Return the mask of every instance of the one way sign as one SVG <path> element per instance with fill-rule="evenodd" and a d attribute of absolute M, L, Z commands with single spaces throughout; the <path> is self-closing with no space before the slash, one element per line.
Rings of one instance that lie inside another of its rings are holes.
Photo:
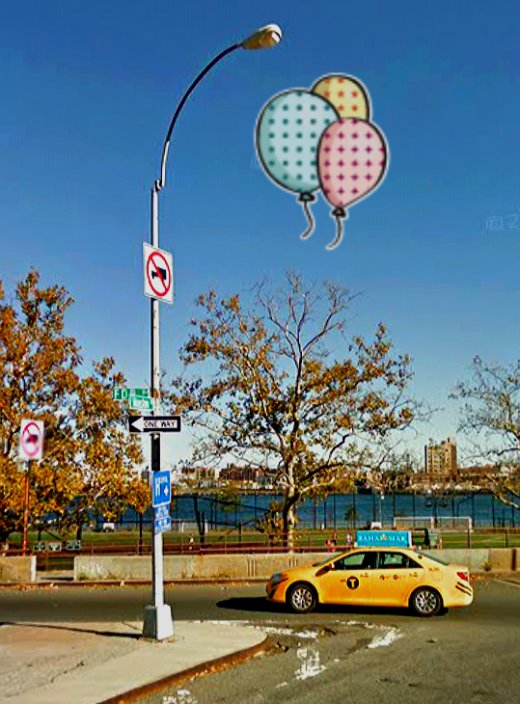
<path fill-rule="evenodd" d="M 181 428 L 181 420 L 180 416 L 129 416 L 129 429 L 131 433 L 136 433 L 151 432 L 155 433 L 168 432 L 180 432 Z"/>

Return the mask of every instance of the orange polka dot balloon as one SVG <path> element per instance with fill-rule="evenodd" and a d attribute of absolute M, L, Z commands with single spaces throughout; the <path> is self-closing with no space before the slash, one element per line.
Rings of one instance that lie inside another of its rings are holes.
<path fill-rule="evenodd" d="M 371 112 L 370 103 L 370 97 L 367 90 L 359 80 L 351 76 L 337 74 L 325 76 L 318 80 L 312 87 L 311 91 L 329 101 L 336 109 L 342 118 L 357 118 L 363 120 L 369 121 Z"/>

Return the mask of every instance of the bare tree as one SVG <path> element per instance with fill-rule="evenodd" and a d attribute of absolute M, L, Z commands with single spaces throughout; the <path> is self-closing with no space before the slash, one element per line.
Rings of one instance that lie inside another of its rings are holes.
<path fill-rule="evenodd" d="M 171 402 L 176 411 L 188 414 L 202 433 L 198 440 L 196 459 L 229 457 L 258 466 L 268 465 L 276 470 L 276 484 L 284 496 L 280 510 L 285 544 L 291 547 L 297 503 L 316 492 L 330 490 L 340 478 L 370 462 L 373 444 L 388 438 L 392 431 L 407 428 L 413 419 L 413 402 L 404 394 L 411 376 L 409 356 L 391 357 L 391 344 L 384 324 L 379 325 L 370 344 L 358 335 L 347 339 L 347 314 L 354 296 L 342 287 L 331 283 L 305 288 L 300 275 L 289 272 L 282 289 L 272 294 L 264 282 L 255 287 L 251 305 L 248 310 L 237 295 L 219 300 L 215 292 L 200 296 L 198 302 L 203 317 L 191 321 L 195 330 L 181 352 L 186 368 L 205 364 L 206 376 L 174 380 Z M 334 341 L 338 343 L 333 355 L 330 347 Z"/>
<path fill-rule="evenodd" d="M 472 378 L 468 381 L 461 381 L 450 397 L 463 402 L 459 429 L 467 437 L 470 449 L 466 457 L 473 462 L 483 462 L 489 471 L 483 473 L 480 482 L 481 488 L 486 489 L 503 503 L 520 511 L 520 394 L 520 360 L 509 367 L 486 363 L 478 356 L 474 356 L 472 364 Z"/>

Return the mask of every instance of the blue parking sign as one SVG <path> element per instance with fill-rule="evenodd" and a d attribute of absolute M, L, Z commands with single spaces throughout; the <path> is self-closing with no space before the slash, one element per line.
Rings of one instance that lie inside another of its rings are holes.
<path fill-rule="evenodd" d="M 154 516 L 155 520 L 162 518 L 166 518 L 170 516 L 170 504 L 163 504 L 161 505 L 156 507 L 154 512 Z"/>
<path fill-rule="evenodd" d="M 170 471 L 166 470 L 167 471 L 153 472 L 153 507 L 171 503 L 171 480 Z"/>
<path fill-rule="evenodd" d="M 154 521 L 154 533 L 160 533 L 165 532 L 171 530 L 171 520 L 170 516 L 166 516 L 168 517 L 163 517 L 159 518 Z"/>

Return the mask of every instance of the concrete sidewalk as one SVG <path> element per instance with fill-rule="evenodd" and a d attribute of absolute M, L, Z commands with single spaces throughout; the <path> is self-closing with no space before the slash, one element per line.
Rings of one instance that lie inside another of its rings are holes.
<path fill-rule="evenodd" d="M 238 661 L 262 650 L 267 635 L 260 629 L 231 623 L 181 621 L 175 623 L 174 639 L 158 642 L 146 640 L 141 637 L 142 622 L 106 623 L 65 622 L 44 624 L 18 623 L 1 623 L 0 628 L 0 701 L 12 704 L 99 704 L 131 701 L 139 692 L 143 694 L 181 679 L 180 673 L 193 676 L 208 669 L 210 663 L 222 665 L 229 661 Z M 134 696 L 121 696 L 134 690 Z"/>

